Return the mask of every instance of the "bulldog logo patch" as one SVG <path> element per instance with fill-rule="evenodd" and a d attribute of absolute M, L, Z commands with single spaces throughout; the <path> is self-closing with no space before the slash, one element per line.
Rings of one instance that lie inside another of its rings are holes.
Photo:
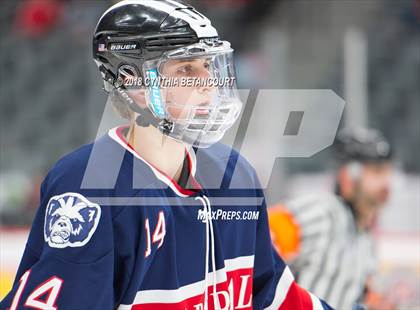
<path fill-rule="evenodd" d="M 84 246 L 91 238 L 97 227 L 101 213 L 101 209 L 99 205 L 91 202 L 81 195 L 77 193 L 66 193 L 52 197 L 49 201 L 46 209 L 44 229 L 44 237 L 49 246 L 55 248 L 78 247 Z"/>

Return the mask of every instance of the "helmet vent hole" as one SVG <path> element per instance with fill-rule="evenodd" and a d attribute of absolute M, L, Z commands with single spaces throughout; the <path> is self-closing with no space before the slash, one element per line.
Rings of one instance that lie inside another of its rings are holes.
<path fill-rule="evenodd" d="M 177 47 L 181 47 L 187 45 L 195 43 L 197 40 L 196 36 L 192 35 L 179 35 L 179 34 L 175 36 L 162 36 L 150 38 L 149 37 L 146 41 L 146 49 L 150 51 L 158 51 L 172 49 Z"/>

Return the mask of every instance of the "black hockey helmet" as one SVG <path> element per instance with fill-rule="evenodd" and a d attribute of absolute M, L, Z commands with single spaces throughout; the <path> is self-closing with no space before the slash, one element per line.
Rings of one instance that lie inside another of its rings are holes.
<path fill-rule="evenodd" d="M 367 162 L 378 163 L 390 160 L 392 156 L 391 148 L 389 143 L 380 132 L 374 129 L 360 128 L 345 128 L 338 133 L 333 149 L 336 158 L 340 163 L 353 162 L 351 161 L 360 162 Z"/>
<path fill-rule="evenodd" d="M 217 31 L 207 18 L 190 6 L 174 0 L 124 0 L 109 8 L 101 17 L 96 27 L 93 39 L 93 56 L 104 80 L 104 89 L 112 96 L 117 97 L 127 104 L 135 112 L 140 115 L 136 120 L 138 125 L 145 126 L 153 125 L 163 133 L 175 139 L 197 146 L 206 147 L 221 139 L 225 131 L 233 125 L 239 115 L 242 105 L 234 83 L 228 86 L 218 86 L 211 99 L 205 100 L 207 107 L 207 118 L 200 114 L 199 107 L 203 102 L 190 103 L 174 102 L 173 98 L 168 99 L 168 90 L 156 85 L 143 86 L 146 91 L 146 100 L 147 108 L 140 108 L 126 90 L 130 87 L 124 82 L 131 78 L 152 81 L 162 78 L 163 66 L 173 60 L 178 61 L 204 59 L 210 62 L 209 71 L 214 78 L 236 80 L 233 62 L 233 51 L 229 42 L 219 40 Z M 182 119 L 169 112 L 181 107 L 185 112 Z"/>
<path fill-rule="evenodd" d="M 193 44 L 204 38 L 210 38 L 214 39 L 218 37 L 217 32 L 208 19 L 198 12 L 192 7 L 173 0 L 126 0 L 118 3 L 107 10 L 99 20 L 94 33 L 93 42 L 93 56 L 100 67 L 101 72 L 114 79 L 118 78 L 118 70 L 120 66 L 135 61 L 137 65 L 149 59 L 155 59 L 161 56 L 166 51 Z M 140 75 L 142 72 L 131 72 Z"/>

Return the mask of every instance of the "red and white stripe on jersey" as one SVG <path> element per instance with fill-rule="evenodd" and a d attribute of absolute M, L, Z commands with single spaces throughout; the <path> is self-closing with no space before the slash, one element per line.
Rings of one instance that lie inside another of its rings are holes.
<path fill-rule="evenodd" d="M 252 309 L 252 287 L 254 256 L 245 256 L 232 259 L 225 260 L 225 267 L 216 271 L 216 275 L 217 283 L 216 287 L 220 310 L 241 309 Z M 119 306 L 118 310 L 154 310 L 160 309 L 177 310 L 199 310 L 204 309 L 205 279 L 173 290 L 145 290 L 137 292 L 132 304 L 123 304 Z M 318 310 L 322 310 L 323 308 L 318 298 L 298 286 L 294 281 L 294 279 L 288 267 L 286 267 L 276 286 L 276 292 L 271 305 L 265 309 L 300 309 L 305 310 L 309 309 Z M 208 310 L 214 309 L 214 304 L 213 299 L 215 296 L 211 280 L 208 283 L 209 300 L 208 303 Z M 213 273 L 210 273 L 209 279 L 213 279 Z"/>
<path fill-rule="evenodd" d="M 195 193 L 193 189 L 187 189 L 183 188 L 169 176 L 140 156 L 128 142 L 125 138 L 123 134 L 123 130 L 128 128 L 126 125 L 121 127 L 116 127 L 108 131 L 108 133 L 111 138 L 132 154 L 137 158 L 146 164 L 152 171 L 158 179 L 170 187 L 178 196 L 183 197 L 187 197 Z M 200 189 L 201 185 L 196 181 L 194 177 L 196 170 L 196 160 L 195 153 L 193 149 L 187 150 L 185 150 L 188 163 L 188 166 L 190 173 L 189 181 L 194 189 Z"/>
<path fill-rule="evenodd" d="M 217 296 L 219 303 L 221 309 L 252 309 L 252 283 L 253 275 L 254 255 L 225 260 L 225 267 L 216 271 L 216 283 Z M 173 290 L 145 290 L 137 292 L 134 301 L 131 305 L 120 305 L 118 310 L 137 309 L 147 310 L 166 309 L 172 310 L 199 309 L 203 309 L 205 290 L 205 279 Z M 209 310 L 213 309 L 213 299 L 215 296 L 212 283 L 213 273 L 209 273 L 208 284 L 209 301 L 208 299 Z"/>
<path fill-rule="evenodd" d="M 265 309 L 269 310 L 273 310 L 300 309 L 304 310 L 308 309 L 319 310 L 323 310 L 323 307 L 320 301 L 317 297 L 298 286 L 294 280 L 294 278 L 289 268 L 286 266 L 277 284 L 276 288 L 276 292 L 273 301 L 271 305 Z"/>

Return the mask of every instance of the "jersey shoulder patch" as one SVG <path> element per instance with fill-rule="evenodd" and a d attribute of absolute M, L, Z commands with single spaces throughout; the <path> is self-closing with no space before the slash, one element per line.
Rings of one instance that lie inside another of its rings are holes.
<path fill-rule="evenodd" d="M 44 225 L 44 237 L 49 246 L 54 248 L 81 247 L 88 243 L 97 228 L 101 214 L 101 209 L 99 205 L 91 202 L 79 193 L 68 192 L 63 194 L 51 197 L 47 205 L 46 209 Z"/>

